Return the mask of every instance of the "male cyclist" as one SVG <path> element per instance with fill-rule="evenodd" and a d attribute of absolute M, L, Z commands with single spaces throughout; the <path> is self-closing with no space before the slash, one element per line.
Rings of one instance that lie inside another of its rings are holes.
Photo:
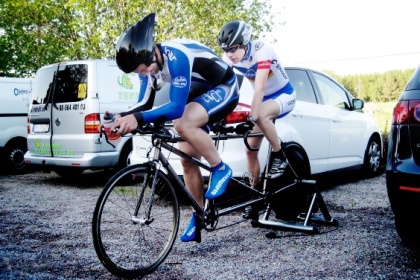
<path fill-rule="evenodd" d="M 254 90 L 254 95 L 252 100 L 250 116 L 245 126 L 255 132 L 262 132 L 271 145 L 274 153 L 274 157 L 270 174 L 272 178 L 282 175 L 288 164 L 287 160 L 284 153 L 281 148 L 281 143 L 272 120 L 283 117 L 289 113 L 295 106 L 296 93 L 277 55 L 270 44 L 259 40 L 250 41 L 252 31 L 252 27 L 248 24 L 242 21 L 232 21 L 224 25 L 221 29 L 218 36 L 218 40 L 219 46 L 224 50 L 223 60 L 243 74 L 252 83 Z M 255 186 L 259 183 L 260 168 L 258 157 L 258 151 L 251 151 L 247 149 L 248 169 L 251 176 L 251 183 Z M 259 148 L 263 138 L 254 137 L 249 139 L 250 147 Z M 251 207 L 245 208 L 244 218 L 255 218 L 255 213 Z"/>
<path fill-rule="evenodd" d="M 222 161 L 209 134 L 209 126 L 222 119 L 236 107 L 239 97 L 237 79 L 232 68 L 224 62 L 209 48 L 195 41 L 182 39 L 166 41 L 161 43 L 154 43 L 153 39 L 155 20 L 155 14 L 151 14 L 128 29 L 121 35 L 116 45 L 116 61 L 119 68 L 126 73 L 134 72 L 139 74 L 142 84 L 147 84 L 149 79 L 156 81 L 158 74 L 164 82 L 170 83 L 169 102 L 153 109 L 144 110 L 144 106 L 138 106 L 128 112 L 121 113 L 116 122 L 110 129 L 118 129 L 118 134 L 125 134 L 133 131 L 142 124 L 172 120 L 177 133 L 186 141 L 179 143 L 179 148 L 186 153 L 198 159 L 204 157 L 211 166 L 212 178 L 210 185 L 204 196 L 208 199 L 213 199 L 223 194 L 232 175 L 232 169 Z M 182 160 L 185 184 L 198 203 L 203 207 L 204 182 L 199 167 L 186 160 Z M 180 240 L 184 242 L 194 241 L 201 242 L 200 230 L 196 224 L 196 213 L 194 212 L 191 220 Z M 141 91 L 140 96 L 149 97 Z M 145 104 L 144 100 L 139 100 L 139 104 Z M 143 92 L 146 87 L 142 87 Z"/>

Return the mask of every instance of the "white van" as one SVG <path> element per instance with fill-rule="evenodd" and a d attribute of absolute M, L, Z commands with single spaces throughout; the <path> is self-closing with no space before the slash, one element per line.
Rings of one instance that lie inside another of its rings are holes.
<path fill-rule="evenodd" d="M 29 104 L 33 83 L 33 78 L 16 78 L 0 77 L 0 160 L 0 165 L 5 167 L 10 171 L 23 171 L 25 167 L 24 155 L 27 149 L 27 120 Z"/>
<path fill-rule="evenodd" d="M 105 112 L 118 113 L 126 111 L 137 102 L 140 88 L 140 81 L 137 74 L 126 74 L 119 69 L 114 61 L 104 60 L 84 60 L 59 63 L 46 66 L 37 71 L 30 107 L 28 122 L 28 150 L 24 157 L 28 164 L 42 165 L 48 170 L 53 170 L 61 176 L 67 176 L 78 175 L 87 169 L 121 168 L 127 165 L 132 148 L 132 143 L 130 135 L 121 138 L 117 141 L 107 142 L 103 134 L 98 133 L 98 128 Z"/>

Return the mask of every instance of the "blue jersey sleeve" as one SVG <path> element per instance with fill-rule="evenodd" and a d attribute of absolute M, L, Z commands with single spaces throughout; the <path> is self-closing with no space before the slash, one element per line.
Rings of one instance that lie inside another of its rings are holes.
<path fill-rule="evenodd" d="M 171 77 L 171 83 L 169 95 L 170 102 L 167 103 L 155 109 L 143 112 L 143 118 L 145 123 L 160 121 L 174 120 L 181 117 L 184 111 L 188 99 L 191 83 L 191 62 L 189 57 L 182 51 L 176 48 L 166 46 L 164 54 L 167 58 L 166 63 L 168 63 L 168 67 Z"/>

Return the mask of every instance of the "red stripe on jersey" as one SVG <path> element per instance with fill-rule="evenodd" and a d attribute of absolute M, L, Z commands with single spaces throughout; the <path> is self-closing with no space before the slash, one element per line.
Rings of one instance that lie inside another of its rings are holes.
<path fill-rule="evenodd" d="M 271 60 L 266 60 L 264 61 L 259 61 L 257 64 L 257 69 L 269 69 L 271 65 Z"/>

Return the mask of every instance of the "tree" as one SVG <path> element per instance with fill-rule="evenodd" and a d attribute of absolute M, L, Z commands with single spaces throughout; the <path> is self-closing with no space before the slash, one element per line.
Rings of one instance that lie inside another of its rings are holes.
<path fill-rule="evenodd" d="M 253 1 L 249 0 L 209 0 L 205 1 L 199 0 L 141 0 L 43 0 L 3 0 L 0 4 L 0 47 L 3 51 L 0 55 L 0 70 L 9 76 L 29 76 L 34 74 L 38 68 L 44 65 L 65 60 L 91 59 L 95 58 L 112 59 L 115 53 L 114 48 L 115 42 L 124 30 L 151 12 L 157 12 L 156 40 L 160 41 L 182 37 L 199 40 L 221 54 L 217 44 L 217 34 L 224 23 L 233 20 L 243 20 L 252 24 L 254 28 L 254 34 L 271 31 L 274 16 L 271 11 L 271 7 L 268 0 Z"/>
<path fill-rule="evenodd" d="M 393 70 L 382 73 L 349 75 L 345 76 L 340 76 L 330 71 L 326 70 L 332 76 L 356 97 L 362 99 L 367 102 L 388 102 L 397 100 L 404 89 L 415 69 L 407 69 L 405 70 Z"/>
<path fill-rule="evenodd" d="M 2 51 L 0 54 L 0 71 L 4 72 L 7 76 L 30 76 L 39 66 L 53 61 L 62 59 L 65 53 L 64 47 L 69 36 L 69 29 L 66 23 L 68 20 L 68 12 L 59 1 L 47 1 L 35 0 L 31 1 L 21 0 L 3 0 L 0 4 L 0 30 L 2 31 L 0 35 L 0 47 Z"/>

